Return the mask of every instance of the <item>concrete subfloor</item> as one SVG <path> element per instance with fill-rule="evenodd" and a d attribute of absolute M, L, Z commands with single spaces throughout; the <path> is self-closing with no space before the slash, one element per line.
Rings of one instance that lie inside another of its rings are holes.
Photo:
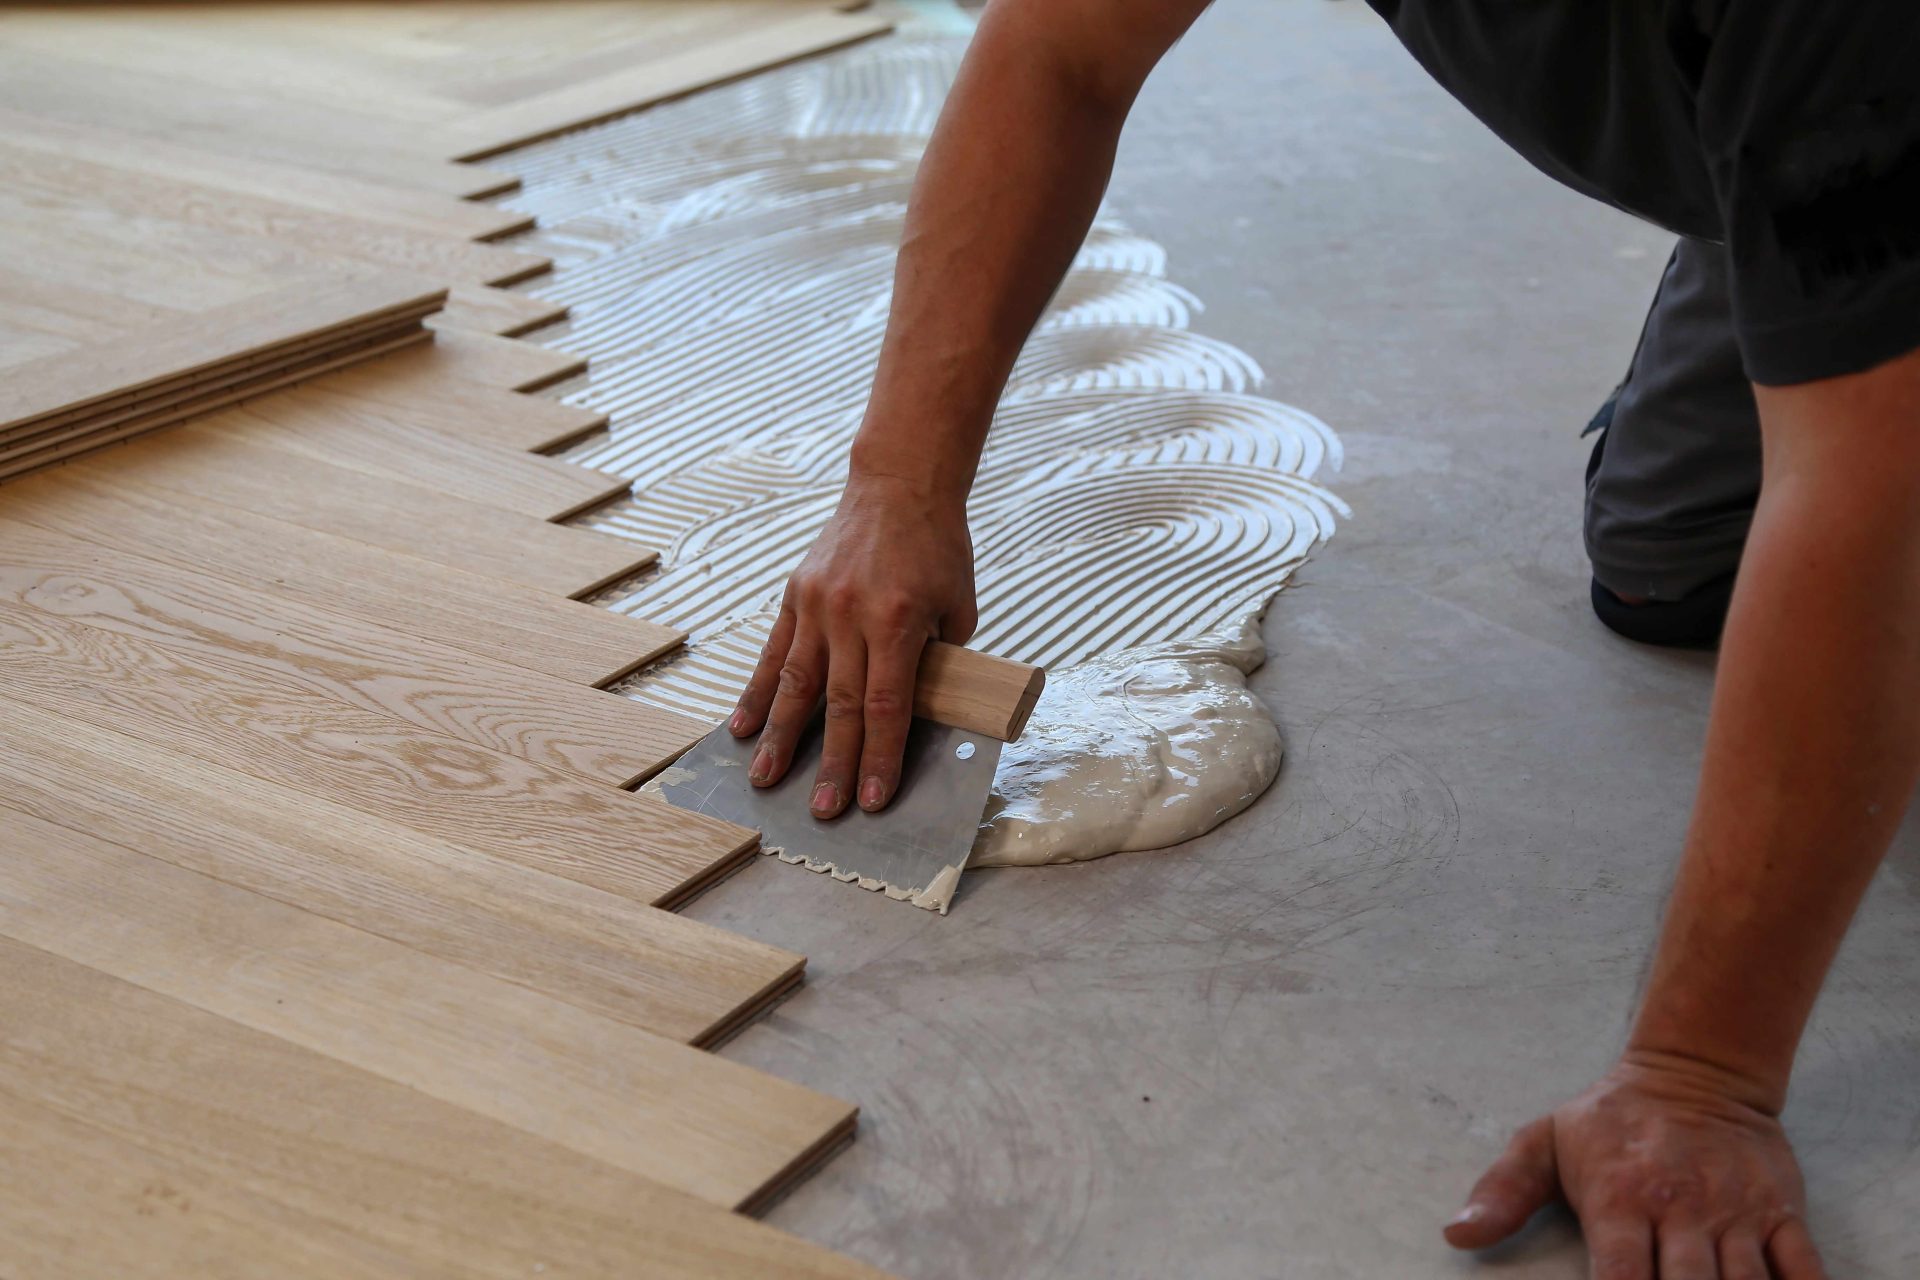
<path fill-rule="evenodd" d="M 1283 723 L 1290 749 L 1280 780 L 1250 811 L 1190 845 L 1070 867 L 973 873 L 946 920 L 768 861 L 706 895 L 689 913 L 808 954 L 808 985 L 724 1053 L 862 1104 L 860 1139 L 770 1213 L 771 1222 L 910 1277 L 1372 1277 L 1585 1275 L 1570 1220 L 1548 1216 L 1514 1247 L 1477 1259 L 1452 1256 L 1437 1231 L 1510 1129 L 1583 1086 L 1618 1049 L 1687 819 L 1712 663 L 1629 646 L 1590 618 L 1578 529 L 1584 445 L 1574 435 L 1626 362 L 1670 238 L 1558 187 L 1513 156 L 1428 80 L 1357 0 L 1222 0 L 1156 74 L 1136 110 L 1111 195 L 1117 210 L 1170 249 L 1170 274 L 1209 304 L 1197 326 L 1256 355 L 1276 397 L 1319 413 L 1343 435 L 1349 463 L 1329 481 L 1356 512 L 1268 614 L 1269 663 L 1254 682 Z M 1839 962 L 1806 1042 L 1787 1119 L 1810 1178 L 1813 1224 L 1836 1276 L 1891 1279 L 1920 1273 L 1920 836 L 1909 822 Z"/>

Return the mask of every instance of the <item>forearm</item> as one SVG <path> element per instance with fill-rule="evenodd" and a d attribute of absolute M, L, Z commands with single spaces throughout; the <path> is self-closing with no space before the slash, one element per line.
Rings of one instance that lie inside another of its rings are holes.
<path fill-rule="evenodd" d="M 1022 344 L 1072 261 L 1099 206 L 1132 93 L 1173 34 L 1155 27 L 1134 32 L 1107 56 L 1074 47 L 1088 43 L 1069 2 L 991 4 L 956 80 L 921 165 L 907 212 L 888 325 L 872 395 L 853 452 L 855 473 L 893 476 L 938 499 L 964 500 L 998 399 Z M 1123 5 L 1115 15 L 1096 15 L 1109 26 L 1128 19 Z"/>
<path fill-rule="evenodd" d="M 1694 819 L 1632 1044 L 1635 1050 L 1678 1055 L 1727 1072 L 1765 1110 L 1782 1106 L 1794 1052 L 1825 973 L 1906 807 L 1920 764 L 1920 519 L 1903 459 L 1920 424 L 1891 411 L 1862 431 L 1857 424 L 1808 422 L 1785 448 L 1769 439 L 1765 490 L 1754 521 L 1723 644 Z M 1772 417 L 1805 413 L 1806 406 L 1774 399 Z"/>

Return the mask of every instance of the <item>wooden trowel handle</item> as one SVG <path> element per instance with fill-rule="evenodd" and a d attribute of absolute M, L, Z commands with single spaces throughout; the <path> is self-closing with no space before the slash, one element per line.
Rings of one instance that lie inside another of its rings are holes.
<path fill-rule="evenodd" d="M 918 668 L 913 709 L 914 715 L 1010 742 L 1018 739 L 1045 684 L 1045 671 L 1040 668 L 935 640 L 927 644 Z"/>

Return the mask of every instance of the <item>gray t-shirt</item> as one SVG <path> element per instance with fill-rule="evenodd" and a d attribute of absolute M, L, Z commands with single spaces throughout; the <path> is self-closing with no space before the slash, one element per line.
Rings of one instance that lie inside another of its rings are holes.
<path fill-rule="evenodd" d="M 1735 324 L 1748 377 L 1763 384 L 1795 383 L 1859 371 L 1920 347 L 1920 0 L 1369 0 L 1421 64 L 1470 110 L 1538 168 L 1568 185 L 1686 236 L 1725 243 L 1729 256 Z"/>

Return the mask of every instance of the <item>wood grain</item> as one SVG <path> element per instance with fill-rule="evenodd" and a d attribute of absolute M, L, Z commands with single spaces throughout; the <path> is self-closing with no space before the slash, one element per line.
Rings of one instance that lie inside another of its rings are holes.
<path fill-rule="evenodd" d="M 18 813 L 76 830 L 370 932 L 668 1038 L 699 1045 L 713 1044 L 782 996 L 802 978 L 803 958 L 679 916 L 420 833 L 299 787 L 280 785 L 18 703 L 9 703 L 0 730 L 0 830 Z"/>
<path fill-rule="evenodd" d="M 1046 674 L 1041 668 L 935 640 L 927 642 L 917 670 L 913 714 L 1006 741 L 1017 740 L 1044 688 Z"/>
<path fill-rule="evenodd" d="M 132 387 L 0 429 L 0 439 L 12 442 L 72 425 L 99 427 L 208 394 L 246 386 L 255 378 L 269 378 L 306 362 L 332 359 L 340 351 L 402 335 L 431 340 L 421 322 L 439 303 L 429 300 L 364 315 L 289 340 L 238 348 L 200 366 L 186 367 L 153 382 Z M 152 331 L 144 328 L 120 333 L 119 344 L 149 345 Z M 174 328 L 199 321 L 197 315 L 168 322 Z"/>
<path fill-rule="evenodd" d="M 89 475 L 166 490 L 376 546 L 475 574 L 506 579 L 543 592 L 579 599 L 649 566 L 657 559 L 653 551 L 626 539 L 521 515 L 413 484 L 334 466 L 307 455 L 259 446 L 236 434 L 222 434 L 191 425 L 153 434 L 87 460 Z"/>
<path fill-rule="evenodd" d="M 335 212 L 314 210 L 297 203 L 227 190 L 214 194 L 193 183 L 101 165 L 67 155 L 18 145 L 0 136 L 0 182 L 13 200 L 30 200 L 43 215 L 76 223 L 104 211 L 121 226 L 166 221 L 226 236 L 220 259 L 229 260 L 236 255 L 235 237 L 285 242 L 309 251 L 385 267 L 436 280 L 491 285 L 512 283 L 543 273 L 552 266 L 549 258 L 433 232 L 422 232 Z"/>
<path fill-rule="evenodd" d="M 0 1268 L 30 1275 L 155 1277 L 159 1280 L 251 1280 L 268 1257 L 275 1277 L 416 1277 L 428 1280 L 598 1280 L 622 1274 L 668 1280 L 878 1280 L 879 1272 L 541 1138 L 36 948 L 0 939 L 0 1042 L 0 1226 Z"/>
<path fill-rule="evenodd" d="M 439 4 L 14 6 L 0 25 L 0 642 L 0 1274 L 179 1278 L 471 1276 L 872 1277 L 874 1272 L 742 1219 L 852 1136 L 852 1107 L 704 1053 L 800 981 L 802 958 L 665 911 L 756 856 L 755 834 L 622 789 L 659 768 L 705 727 L 596 689 L 673 650 L 681 633 L 570 600 L 647 567 L 653 552 L 554 522 L 627 491 L 626 481 L 542 455 L 606 426 L 606 416 L 532 393 L 583 373 L 585 359 L 512 338 L 564 319 L 566 307 L 499 287 L 550 268 L 548 257 L 496 242 L 533 220 L 464 199 L 514 188 L 513 175 L 448 159 L 574 126 L 885 28 L 884 16 L 837 13 L 823 0 L 556 0 L 536 6 L 449 0 Z"/>
<path fill-rule="evenodd" d="M 297 389 L 253 401 L 194 423 L 196 429 L 303 454 L 336 466 L 403 481 L 458 497 L 547 520 L 559 520 L 627 494 L 632 484 L 626 478 L 556 459 L 502 448 L 483 440 L 465 439 L 408 421 L 404 410 L 350 405 L 338 400 L 312 397 Z"/>
<path fill-rule="evenodd" d="M 129 172 L 188 182 L 210 192 L 228 192 L 299 204 L 303 207 L 412 230 L 471 240 L 488 240 L 532 228 L 531 215 L 403 186 L 316 172 L 299 165 L 233 157 L 105 127 L 77 124 L 23 111 L 0 108 L 0 131 L 11 145 L 36 148 Z"/>
<path fill-rule="evenodd" d="M 682 636 L 674 630 L 575 602 L 548 597 L 500 579 L 462 572 L 353 541 L 145 487 L 98 484 L 79 468 L 36 475 L 8 486 L 5 492 L 7 517 L 252 586 L 259 590 L 427 639 L 464 652 L 582 684 L 603 686 L 678 645 Z"/>
<path fill-rule="evenodd" d="M 124 68 L 103 67 L 37 50 L 10 49 L 0 42 L 0 105 L 36 116 L 118 130 L 238 158 L 258 159 L 464 198 L 497 193 L 516 185 L 510 176 L 440 159 L 448 153 L 430 139 L 385 127 L 381 118 L 333 105 L 317 106 L 272 93 L 227 89 L 205 84 L 186 94 L 177 78 Z"/>
<path fill-rule="evenodd" d="M 11 822 L 18 853 L 0 862 L 0 934 L 520 1129 L 727 1209 L 752 1201 L 824 1145 L 844 1139 L 856 1115 L 848 1104 L 364 932 L 64 827 L 19 814 Z"/>
<path fill-rule="evenodd" d="M 200 369 L 237 351 L 271 348 L 376 312 L 436 306 L 445 299 L 445 289 L 406 278 L 364 276 L 342 279 L 332 287 L 300 290 L 296 294 L 276 293 L 196 316 L 194 323 L 135 345 L 123 343 L 14 368 L 0 388 L 0 427 L 8 427 L 85 406 L 106 403 L 183 376 L 181 371 Z"/>
<path fill-rule="evenodd" d="M 516 450 L 540 452 L 563 446 L 608 426 L 607 414 L 468 380 L 460 375 L 446 345 L 438 343 L 316 380 L 308 389 L 320 396 L 341 396 L 350 401 L 403 410 L 411 421 Z"/>
<path fill-rule="evenodd" d="M 758 847 L 754 833 L 573 775 L 314 692 L 296 675 L 269 678 L 260 667 L 89 625 L 83 619 L 108 607 L 94 604 L 84 581 L 45 572 L 8 575 L 0 612 L 8 643 L 0 653 L 0 697 L 114 731 L 276 784 L 319 789 L 402 826 L 641 902 L 659 904 L 736 867 Z"/>
<path fill-rule="evenodd" d="M 517 337 L 565 319 L 569 310 L 566 304 L 528 294 L 480 285 L 456 284 L 450 290 L 447 302 L 442 311 L 428 318 L 429 327 L 463 329 L 505 337 Z"/>
<path fill-rule="evenodd" d="M 891 28 L 890 20 L 880 15 L 815 11 L 780 21 L 742 25 L 734 34 L 699 43 L 685 51 L 585 81 L 575 80 L 556 89 L 464 117 L 458 123 L 454 155 L 461 160 L 480 160 L 580 125 L 593 123 L 730 78 L 871 37 Z"/>
<path fill-rule="evenodd" d="M 305 691 L 618 789 L 636 784 L 682 752 L 706 731 L 702 723 L 602 691 L 474 657 L 414 636 L 235 584 L 227 580 L 8 519 L 0 509 L 0 596 L 45 599 L 50 578 L 58 581 L 56 611 L 72 621 L 198 654 L 266 682 L 291 682 Z"/>
<path fill-rule="evenodd" d="M 310 353 L 263 359 L 242 370 L 210 376 L 150 394 L 121 407 L 101 409 L 95 417 L 49 424 L 44 422 L 0 430 L 0 449 L 9 460 L 27 460 L 48 456 L 68 456 L 77 442 L 107 443 L 117 441 L 320 376 L 337 369 L 358 364 L 428 341 L 431 334 L 416 321 L 407 320 L 363 334 L 353 333 Z"/>
<path fill-rule="evenodd" d="M 532 391 L 586 371 L 586 357 L 495 336 L 459 330 L 440 331 L 432 347 L 413 361 L 411 367 L 483 385 L 517 391 Z"/>
<path fill-rule="evenodd" d="M 0 472 L 3 479 L 174 424 L 188 418 L 346 366 L 364 362 L 423 343 L 427 332 L 417 329 L 346 346 L 344 350 L 302 361 L 217 389 L 170 401 L 168 408 L 118 417 L 111 425 L 69 427 L 18 446 L 9 445 Z"/>

